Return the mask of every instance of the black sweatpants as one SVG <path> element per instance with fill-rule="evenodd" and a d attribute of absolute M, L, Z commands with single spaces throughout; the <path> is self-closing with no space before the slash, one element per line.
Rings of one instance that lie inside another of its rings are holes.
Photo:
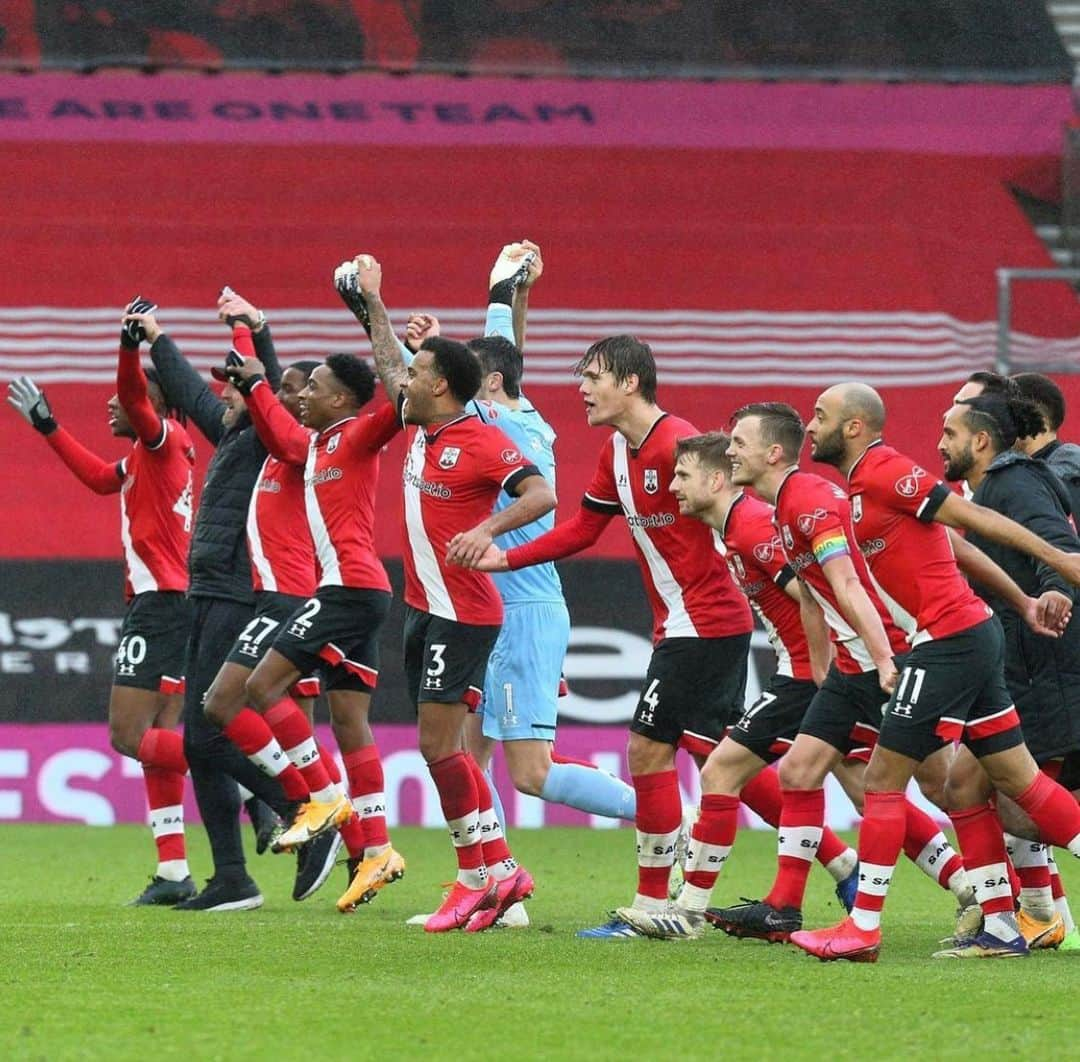
<path fill-rule="evenodd" d="M 192 597 L 192 627 L 186 654 L 186 688 L 184 706 L 184 745 L 198 806 L 211 846 L 215 876 L 243 876 L 246 870 L 238 816 L 241 805 L 238 782 L 276 810 L 282 810 L 286 803 L 280 784 L 264 774 L 240 752 L 219 727 L 204 715 L 203 700 L 234 642 L 253 615 L 253 606 L 226 599 L 207 597 Z"/>

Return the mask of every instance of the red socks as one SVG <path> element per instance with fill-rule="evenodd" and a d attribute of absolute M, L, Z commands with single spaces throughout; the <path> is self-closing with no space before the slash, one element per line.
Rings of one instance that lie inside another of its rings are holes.
<path fill-rule="evenodd" d="M 299 771 L 291 763 L 263 717 L 250 708 L 244 707 L 223 729 L 225 734 L 249 760 L 264 773 L 279 780 L 287 798 L 291 801 L 306 801 L 309 797 L 308 785 Z"/>
<path fill-rule="evenodd" d="M 864 814 L 859 834 L 859 885 L 851 918 L 860 929 L 871 931 L 879 928 L 880 916 L 903 843 L 907 826 L 907 801 L 902 791 L 866 792 L 864 798 Z"/>
<path fill-rule="evenodd" d="M 638 869 L 637 896 L 662 901 L 667 900 L 671 869 L 674 861 L 675 846 L 682 820 L 682 805 L 677 772 L 671 770 L 652 774 L 631 776 L 636 796 L 635 824 L 637 833 Z"/>
<path fill-rule="evenodd" d="M 783 798 L 778 835 L 778 872 L 772 888 L 763 901 L 777 908 L 793 907 L 801 909 L 809 872 L 821 840 L 825 809 L 824 789 L 806 790 L 782 789 Z"/>
<path fill-rule="evenodd" d="M 479 817 L 479 796 L 473 772 L 467 754 L 460 752 L 427 765 L 440 797 L 441 804 L 458 860 L 458 879 L 469 888 L 476 889 L 483 888 L 487 881 L 487 870 L 484 862 Z"/>
<path fill-rule="evenodd" d="M 369 745 L 344 754 L 343 758 L 349 785 L 350 796 L 360 821 L 365 850 L 382 848 L 390 845 L 386 821 L 386 804 L 384 790 L 384 776 L 377 746 Z"/>
<path fill-rule="evenodd" d="M 299 770 L 311 795 L 317 799 L 332 785 L 330 776 L 319 755 L 312 727 L 303 711 L 289 697 L 284 697 L 263 713 L 263 718 L 287 755 L 290 762 Z"/>
<path fill-rule="evenodd" d="M 1001 824 L 993 807 L 988 803 L 950 813 L 969 878 L 977 899 L 985 915 L 1008 913 L 1013 911 L 1013 892 L 1010 882 Z"/>

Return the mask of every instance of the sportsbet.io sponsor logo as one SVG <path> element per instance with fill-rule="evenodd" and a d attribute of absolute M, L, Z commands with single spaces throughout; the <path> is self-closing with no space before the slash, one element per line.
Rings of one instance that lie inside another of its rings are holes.
<path fill-rule="evenodd" d="M 671 512 L 645 515 L 637 514 L 627 514 L 626 519 L 629 527 L 647 529 L 664 527 L 671 525 L 675 522 L 675 517 Z"/>
<path fill-rule="evenodd" d="M 305 481 L 305 485 L 310 487 L 317 486 L 326 482 L 339 480 L 343 478 L 343 473 L 342 469 L 336 466 L 330 466 L 319 471 Z"/>
<path fill-rule="evenodd" d="M 445 499 L 452 497 L 452 490 L 443 484 L 428 481 L 418 476 L 409 469 L 405 469 L 404 478 L 406 482 L 421 492 L 430 496 Z"/>

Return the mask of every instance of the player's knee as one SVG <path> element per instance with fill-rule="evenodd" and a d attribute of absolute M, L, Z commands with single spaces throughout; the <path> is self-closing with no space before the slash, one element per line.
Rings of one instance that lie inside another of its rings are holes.
<path fill-rule="evenodd" d="M 269 684 L 258 673 L 258 668 L 247 679 L 244 686 L 246 702 L 258 711 L 264 711 L 272 702 L 272 690 Z"/>
<path fill-rule="evenodd" d="M 778 772 L 781 787 L 785 789 L 806 790 L 820 788 L 824 778 L 824 773 L 814 757 L 796 753 L 794 749 L 780 761 Z"/>
<path fill-rule="evenodd" d="M 516 763 L 509 765 L 512 783 L 517 791 L 523 794 L 538 797 L 540 796 L 546 782 L 550 764 L 529 762 L 524 764 Z"/>
<path fill-rule="evenodd" d="M 203 713 L 210 721 L 220 727 L 224 727 L 229 721 L 225 711 L 224 699 L 216 687 L 212 687 L 206 697 L 203 707 Z"/>
<path fill-rule="evenodd" d="M 456 745 L 441 734 L 430 734 L 420 733 L 418 737 L 418 749 L 426 763 L 430 764 L 453 755 L 461 751 L 460 742 Z"/>
<path fill-rule="evenodd" d="M 120 754 L 137 759 L 138 750 L 145 727 L 141 727 L 131 723 L 121 723 L 110 721 L 109 735 L 111 747 Z"/>
<path fill-rule="evenodd" d="M 731 758 L 714 752 L 705 763 L 700 776 L 702 792 L 712 794 L 737 795 L 745 782 L 748 771 L 744 765 Z"/>
<path fill-rule="evenodd" d="M 643 737 L 631 732 L 627 753 L 627 763 L 631 775 L 654 773 L 674 768 L 675 760 L 675 748 Z"/>

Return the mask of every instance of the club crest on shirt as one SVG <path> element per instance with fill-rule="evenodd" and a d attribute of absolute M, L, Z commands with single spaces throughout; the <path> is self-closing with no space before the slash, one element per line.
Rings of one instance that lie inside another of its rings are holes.
<path fill-rule="evenodd" d="M 895 484 L 895 490 L 901 496 L 907 498 L 912 497 L 918 492 L 919 486 L 919 481 L 927 475 L 926 471 L 919 466 L 914 465 L 910 474 L 899 478 Z"/>
<path fill-rule="evenodd" d="M 518 463 L 521 459 L 521 455 L 518 450 L 510 448 L 502 450 L 501 458 L 505 463 L 510 464 Z"/>
<path fill-rule="evenodd" d="M 781 533 L 784 546 L 789 550 L 794 549 L 793 537 L 789 525 L 786 524 L 781 527 Z"/>
<path fill-rule="evenodd" d="M 333 436 L 329 441 L 327 445 L 326 452 L 328 455 L 334 453 L 338 447 L 342 435 L 339 433 Z"/>
<path fill-rule="evenodd" d="M 853 522 L 857 523 L 861 521 L 862 515 L 862 498 L 861 494 L 857 494 L 851 497 L 851 513 Z"/>
<path fill-rule="evenodd" d="M 655 469 L 644 469 L 644 488 L 645 492 L 651 495 L 657 493 L 659 489 L 659 482 L 658 471 Z"/>
<path fill-rule="evenodd" d="M 461 452 L 460 448 L 456 447 L 446 447 L 440 455 L 438 463 L 440 468 L 445 469 L 449 469 L 455 467 L 459 459 Z"/>

